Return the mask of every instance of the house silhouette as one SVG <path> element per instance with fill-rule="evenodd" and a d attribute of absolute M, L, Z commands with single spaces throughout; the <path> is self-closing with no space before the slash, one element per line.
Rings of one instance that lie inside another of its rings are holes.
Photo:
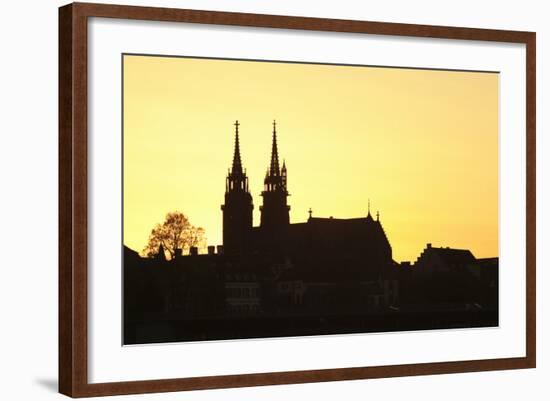
<path fill-rule="evenodd" d="M 492 326 L 498 325 L 498 258 L 476 259 L 470 251 L 427 246 L 414 264 L 394 262 L 392 249 L 377 212 L 373 218 L 368 202 L 366 216 L 346 219 L 314 217 L 311 208 L 306 222 L 291 223 L 288 186 L 289 171 L 285 162 L 281 164 L 278 151 L 277 124 L 273 120 L 271 151 L 263 185 L 259 225 L 253 226 L 254 205 L 247 174 L 241 155 L 239 131 L 240 123 L 235 121 L 233 159 L 225 180 L 224 202 L 221 207 L 223 218 L 223 245 L 209 246 L 207 253 L 200 253 L 196 247 L 190 248 L 188 255 L 177 249 L 174 258 L 167 260 L 161 244 L 157 256 L 145 258 L 124 246 L 124 344 L 156 342 L 285 336 Z"/>

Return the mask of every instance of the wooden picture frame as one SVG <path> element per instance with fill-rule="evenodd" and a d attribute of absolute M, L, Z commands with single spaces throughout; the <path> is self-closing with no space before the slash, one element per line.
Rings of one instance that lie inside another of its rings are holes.
<path fill-rule="evenodd" d="M 72 397 L 81 397 L 237 387 L 390 377 L 527 368 L 534 368 L 536 363 L 536 346 L 535 201 L 535 61 L 536 33 L 496 30 L 341 20 L 160 8 L 74 3 L 59 8 L 59 392 Z M 527 134 L 526 175 L 526 242 L 526 357 L 512 358 L 329 369 L 138 381 L 99 383 L 88 383 L 88 303 L 87 242 L 88 234 L 87 217 L 88 205 L 87 160 L 88 60 L 87 24 L 90 17 L 259 27 L 431 38 L 518 43 L 526 45 L 526 130 Z"/>

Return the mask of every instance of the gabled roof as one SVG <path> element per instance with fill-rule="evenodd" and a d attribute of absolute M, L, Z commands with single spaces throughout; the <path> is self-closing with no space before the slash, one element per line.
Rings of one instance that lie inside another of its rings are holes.
<path fill-rule="evenodd" d="M 475 263 L 476 259 L 472 253 L 468 250 L 439 247 L 441 248 L 432 247 L 434 248 L 429 248 L 431 252 L 437 254 L 442 261 L 449 266 L 466 265 L 470 264 Z"/>

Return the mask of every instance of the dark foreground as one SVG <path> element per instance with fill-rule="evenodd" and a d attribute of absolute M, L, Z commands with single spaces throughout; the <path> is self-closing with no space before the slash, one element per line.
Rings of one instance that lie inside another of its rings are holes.
<path fill-rule="evenodd" d="M 170 261 L 163 258 L 142 258 L 126 247 L 124 258 L 124 344 L 136 344 L 342 334 L 487 327 L 498 327 L 498 258 L 475 259 L 470 251 L 428 247 L 415 264 L 375 263 L 361 255 L 310 252 L 280 259 L 263 255 L 240 258 L 219 254 L 182 256 Z"/>
<path fill-rule="evenodd" d="M 254 317 L 172 320 L 152 322 L 126 322 L 124 333 L 124 343 L 128 345 L 136 344 L 195 341 L 242 339 L 340 334 L 363 333 L 466 328 L 493 327 L 498 326 L 498 311 L 476 310 L 466 310 L 462 311 L 445 311 L 428 313 L 419 311 L 370 314 L 360 315 L 311 317 Z"/>

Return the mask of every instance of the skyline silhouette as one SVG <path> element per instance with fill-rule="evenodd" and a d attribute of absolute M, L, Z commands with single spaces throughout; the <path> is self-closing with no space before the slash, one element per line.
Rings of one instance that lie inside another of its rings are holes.
<path fill-rule="evenodd" d="M 124 245 L 124 344 L 326 334 L 498 326 L 498 257 L 477 259 L 469 250 L 427 245 L 413 264 L 394 260 L 390 241 L 384 230 L 379 213 L 372 217 L 369 200 L 367 215 L 348 218 L 314 216 L 310 208 L 307 221 L 292 223 L 289 217 L 290 210 L 288 181 L 293 175 L 279 155 L 276 120 L 272 124 L 271 150 L 264 178 L 261 205 L 254 205 L 248 180 L 245 157 L 241 153 L 238 119 L 234 124 L 233 157 L 225 180 L 224 201 L 221 207 L 223 218 L 223 245 L 207 245 L 207 252 L 200 254 L 198 246 L 202 238 L 202 229 L 191 225 L 184 213 L 167 213 L 165 222 L 152 231 L 145 258 Z M 253 211 L 257 207 L 260 212 L 259 225 L 253 225 Z"/>
<path fill-rule="evenodd" d="M 394 246 L 396 261 L 413 260 L 428 242 L 472 250 L 477 257 L 494 256 L 498 251 L 498 74 L 416 70 L 408 71 L 381 68 L 267 63 L 240 61 L 150 58 L 145 56 L 124 56 L 124 240 L 133 249 L 142 249 L 153 226 L 161 221 L 168 211 L 179 210 L 185 213 L 193 224 L 204 227 L 210 245 L 222 244 L 222 218 L 219 206 L 222 199 L 219 192 L 220 178 L 227 170 L 228 152 L 234 141 L 231 123 L 238 118 L 253 203 L 259 206 L 266 164 L 264 155 L 271 147 L 272 119 L 277 118 L 281 150 L 291 171 L 292 203 L 290 223 L 305 221 L 311 208 L 314 216 L 347 218 L 367 215 L 369 198 L 373 214 L 379 210 Z M 253 212 L 254 226 L 260 223 L 260 211 L 256 207 Z"/>

